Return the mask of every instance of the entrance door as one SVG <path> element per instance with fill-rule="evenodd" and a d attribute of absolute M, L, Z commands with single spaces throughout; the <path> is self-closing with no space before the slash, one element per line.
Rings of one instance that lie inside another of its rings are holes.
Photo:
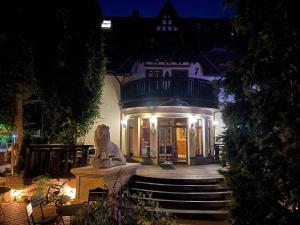
<path fill-rule="evenodd" d="M 176 127 L 176 138 L 177 160 L 175 161 L 180 162 L 186 163 L 187 161 L 187 128 L 185 127 Z"/>
<path fill-rule="evenodd" d="M 186 119 L 163 119 L 159 119 L 158 128 L 158 143 L 159 159 L 159 163 L 170 162 L 182 162 L 187 163 L 187 134 Z"/>
<path fill-rule="evenodd" d="M 175 150 L 174 141 L 174 132 L 172 127 L 162 127 L 158 129 L 160 130 L 159 131 L 158 135 L 159 139 L 159 162 L 162 163 L 163 163 L 167 161 L 174 161 L 174 154 Z"/>

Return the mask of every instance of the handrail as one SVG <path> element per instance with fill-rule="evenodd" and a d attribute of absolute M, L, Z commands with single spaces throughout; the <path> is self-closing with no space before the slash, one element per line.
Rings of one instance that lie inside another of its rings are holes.
<path fill-rule="evenodd" d="M 196 99 L 201 99 L 209 101 L 216 101 L 216 97 L 213 91 L 212 85 L 207 81 L 194 78 L 143 78 L 145 79 L 134 80 L 126 83 L 122 85 L 121 96 L 121 102 L 125 102 L 131 100 L 144 98 L 163 97 L 174 97 Z"/>

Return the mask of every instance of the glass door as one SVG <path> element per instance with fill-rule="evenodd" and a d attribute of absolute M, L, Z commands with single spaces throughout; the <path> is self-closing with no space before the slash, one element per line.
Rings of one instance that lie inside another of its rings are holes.
<path fill-rule="evenodd" d="M 195 138 L 196 149 L 195 151 L 196 157 L 203 157 L 203 133 L 202 124 L 202 120 L 199 120 L 196 127 Z"/>
<path fill-rule="evenodd" d="M 162 127 L 160 128 L 159 129 L 158 135 L 159 159 L 159 163 L 163 163 L 167 161 L 173 161 L 174 155 L 173 156 L 174 148 L 174 132 L 172 127 Z"/>
<path fill-rule="evenodd" d="M 187 122 L 186 118 L 170 119 L 164 118 L 160 118 L 158 122 L 158 143 L 159 159 L 159 163 L 170 162 L 178 162 L 187 163 Z"/>
<path fill-rule="evenodd" d="M 186 163 L 187 161 L 187 128 L 185 127 L 178 127 L 174 128 L 176 129 L 176 161 L 179 162 Z"/>

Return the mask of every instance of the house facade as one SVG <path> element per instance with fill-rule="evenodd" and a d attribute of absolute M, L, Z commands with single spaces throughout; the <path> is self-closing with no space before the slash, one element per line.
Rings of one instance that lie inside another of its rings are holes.
<path fill-rule="evenodd" d="M 215 147 L 217 143 L 216 137 L 221 133 L 224 125 L 221 119 L 219 96 L 218 90 L 213 85 L 219 79 L 226 69 L 226 63 L 237 57 L 238 52 L 228 19 L 181 18 L 169 1 L 163 7 L 156 18 L 141 18 L 136 11 L 131 17 L 107 17 L 102 24 L 104 33 L 105 51 L 108 61 L 107 69 L 108 73 L 105 79 L 101 105 L 101 115 L 85 138 L 85 144 L 93 144 L 94 131 L 97 125 L 103 123 L 110 126 L 111 140 L 118 144 L 128 159 L 155 165 L 167 163 L 182 163 L 190 165 L 213 161 L 218 152 Z"/>

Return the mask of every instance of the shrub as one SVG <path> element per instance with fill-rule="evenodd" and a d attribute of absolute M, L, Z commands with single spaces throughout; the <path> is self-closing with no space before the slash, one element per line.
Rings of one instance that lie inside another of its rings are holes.
<path fill-rule="evenodd" d="M 82 224 L 89 225 L 120 225 L 118 224 L 127 225 L 176 225 L 176 223 L 171 217 L 168 213 L 158 210 L 158 205 L 154 202 L 141 200 L 146 196 L 136 195 L 130 195 L 127 191 L 123 191 L 121 195 L 111 196 L 108 199 L 95 202 L 79 211 L 75 216 L 71 218 L 70 225 L 78 225 Z"/>
<path fill-rule="evenodd" d="M 35 195 L 42 196 L 45 194 L 50 183 L 50 179 L 48 175 L 42 175 L 35 177 L 33 180 L 33 181 L 36 185 L 35 191 Z"/>

